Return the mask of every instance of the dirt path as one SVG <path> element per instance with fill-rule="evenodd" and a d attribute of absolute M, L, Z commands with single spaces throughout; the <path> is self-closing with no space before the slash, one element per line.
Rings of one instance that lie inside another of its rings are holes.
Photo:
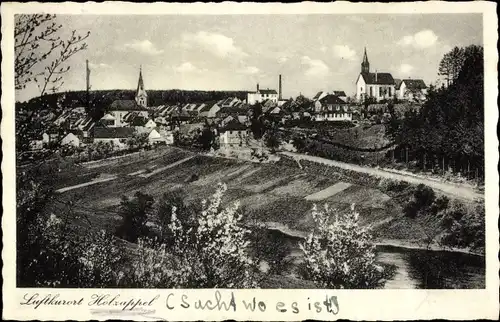
<path fill-rule="evenodd" d="M 306 155 L 290 152 L 280 152 L 283 154 L 294 158 L 297 160 L 305 160 L 337 167 L 344 169 L 368 174 L 374 176 L 396 180 L 403 181 L 414 184 L 423 184 L 432 188 L 440 191 L 448 195 L 468 200 L 484 200 L 484 195 L 473 190 L 472 188 L 455 184 L 440 182 L 433 180 L 421 178 L 413 176 L 400 174 L 383 170 L 336 161 L 314 156 Z"/>

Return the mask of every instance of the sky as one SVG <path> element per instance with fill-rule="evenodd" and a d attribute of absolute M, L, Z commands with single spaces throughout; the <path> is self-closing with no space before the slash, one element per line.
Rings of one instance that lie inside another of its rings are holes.
<path fill-rule="evenodd" d="M 91 34 L 87 41 L 88 49 L 70 58 L 71 69 L 64 77 L 63 90 L 85 90 L 85 59 L 90 61 L 92 89 L 136 89 L 139 69 L 141 65 L 146 89 L 253 90 L 259 82 L 260 88 L 278 88 L 278 75 L 282 74 L 283 98 L 295 97 L 300 94 L 311 97 L 318 91 L 344 90 L 348 95 L 353 95 L 365 46 L 372 71 L 389 72 L 396 78 L 422 78 L 427 84 L 436 83 L 438 65 L 443 55 L 456 46 L 483 45 L 482 14 L 432 14 L 396 15 L 392 14 L 322 15 L 302 15 L 57 15 L 57 21 L 63 25 L 63 36 L 75 30 L 83 34 L 90 30 Z M 22 101 L 39 95 L 38 88 L 32 85 L 16 93 L 16 101 Z"/>

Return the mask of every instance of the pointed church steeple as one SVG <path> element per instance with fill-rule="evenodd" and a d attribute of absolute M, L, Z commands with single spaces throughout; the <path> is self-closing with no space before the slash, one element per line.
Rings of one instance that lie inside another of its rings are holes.
<path fill-rule="evenodd" d="M 369 63 L 366 50 L 366 48 L 365 46 L 363 60 L 361 64 L 361 73 L 369 73 Z"/>
<path fill-rule="evenodd" d="M 147 95 L 146 91 L 144 87 L 144 83 L 142 75 L 142 66 L 141 64 L 140 69 L 139 77 L 136 95 L 135 99 L 138 105 L 143 107 L 146 108 L 147 106 Z"/>

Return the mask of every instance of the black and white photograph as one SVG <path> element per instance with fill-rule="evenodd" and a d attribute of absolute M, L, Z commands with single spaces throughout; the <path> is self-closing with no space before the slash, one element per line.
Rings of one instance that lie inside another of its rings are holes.
<path fill-rule="evenodd" d="M 484 22 L 482 13 L 196 14 L 72 14 L 43 11 L 14 14 L 14 42 L 8 45 L 13 61 L 15 165 L 15 224 L 7 228 L 15 232 L 15 287 L 53 289 L 298 289 L 353 290 L 486 289 L 486 210 L 485 101 Z"/>

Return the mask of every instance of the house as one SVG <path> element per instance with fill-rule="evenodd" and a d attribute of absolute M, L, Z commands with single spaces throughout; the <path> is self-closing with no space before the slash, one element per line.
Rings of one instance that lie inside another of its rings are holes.
<path fill-rule="evenodd" d="M 352 114 L 349 110 L 348 105 L 345 101 L 336 96 L 332 94 L 328 94 L 330 95 L 325 96 L 315 103 L 315 113 L 313 117 L 315 121 L 352 121 Z"/>
<path fill-rule="evenodd" d="M 399 81 L 396 87 L 396 91 L 398 99 L 407 99 L 411 101 L 417 100 L 418 101 L 425 100 L 427 92 L 427 87 L 425 83 L 422 79 L 404 79 Z"/>
<path fill-rule="evenodd" d="M 200 109 L 199 116 L 209 118 L 215 118 L 217 114 L 220 110 L 222 101 L 217 101 L 219 102 L 211 102 L 207 103 L 201 110 Z"/>
<path fill-rule="evenodd" d="M 166 141 L 165 139 L 157 130 L 153 129 L 149 132 L 148 137 L 148 142 L 151 144 L 153 144 Z"/>
<path fill-rule="evenodd" d="M 70 132 L 66 136 L 65 135 L 61 141 L 61 145 L 68 145 L 76 147 L 79 147 L 80 145 L 80 140 L 76 134 Z"/>
<path fill-rule="evenodd" d="M 379 101 L 385 99 L 393 98 L 396 92 L 395 89 L 395 81 L 391 74 L 378 72 L 372 73 L 370 71 L 370 66 L 365 47 L 364 57 L 361 66 L 361 72 L 358 77 L 356 83 L 356 98 L 358 102 L 362 102 L 369 98 Z"/>
<path fill-rule="evenodd" d="M 96 127 L 94 130 L 94 142 L 110 142 L 115 145 L 121 147 L 125 147 L 125 143 L 127 139 L 133 137 L 135 132 L 134 128 L 130 127 L 110 127 L 106 128 L 102 127 Z"/>
<path fill-rule="evenodd" d="M 225 147 L 240 146 L 246 145 L 246 143 L 249 138 L 250 132 L 246 125 L 242 124 L 235 120 L 233 120 L 227 124 L 223 127 L 219 129 L 220 136 L 219 140 L 221 147 Z"/>
<path fill-rule="evenodd" d="M 163 138 L 165 143 L 168 145 L 172 145 L 174 142 L 174 138 L 173 133 L 172 131 L 168 131 L 159 129 L 158 132 Z"/>
<path fill-rule="evenodd" d="M 252 105 L 265 100 L 271 100 L 275 102 L 276 104 L 278 101 L 278 94 L 276 90 L 272 89 L 261 89 L 259 88 L 259 84 L 257 84 L 256 88 L 256 92 L 251 92 L 247 93 L 247 104 Z"/>
<path fill-rule="evenodd" d="M 235 120 L 236 119 L 232 116 L 230 115 L 228 116 L 221 121 L 220 125 L 223 127 L 230 123 L 231 122 Z"/>

